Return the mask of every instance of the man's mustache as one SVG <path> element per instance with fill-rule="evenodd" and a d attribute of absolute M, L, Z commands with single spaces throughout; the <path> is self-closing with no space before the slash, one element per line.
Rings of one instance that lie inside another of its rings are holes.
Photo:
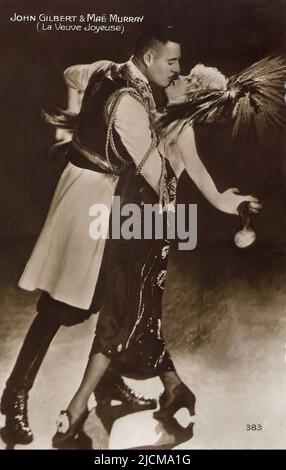
<path fill-rule="evenodd" d="M 173 85 L 177 80 L 179 76 L 179 74 L 177 73 L 173 75 L 170 82 L 168 86 Z"/>

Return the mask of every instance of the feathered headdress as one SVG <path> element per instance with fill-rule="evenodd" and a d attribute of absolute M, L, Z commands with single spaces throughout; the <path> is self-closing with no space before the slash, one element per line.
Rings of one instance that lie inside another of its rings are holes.
<path fill-rule="evenodd" d="M 181 123 L 188 124 L 207 123 L 214 122 L 219 123 L 231 119 L 233 123 L 233 137 L 239 136 L 245 136 L 254 131 L 262 140 L 266 129 L 285 130 L 286 126 L 286 106 L 285 102 L 286 64 L 285 57 L 268 57 L 255 63 L 237 75 L 223 81 L 223 75 L 215 69 L 198 65 L 191 71 L 190 78 L 193 83 L 185 101 L 180 103 L 169 104 L 157 124 L 158 131 L 163 132 L 168 126 L 168 133 Z"/>

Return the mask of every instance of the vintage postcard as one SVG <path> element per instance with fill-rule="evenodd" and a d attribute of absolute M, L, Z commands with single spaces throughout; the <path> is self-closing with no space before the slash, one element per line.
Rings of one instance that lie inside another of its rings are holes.
<path fill-rule="evenodd" d="M 1 202 L 0 341 L 1 449 L 66 449 L 103 450 L 95 464 L 128 464 L 120 450 L 183 451 L 172 463 L 189 464 L 192 450 L 284 449 L 286 437 L 286 246 L 285 86 L 286 82 L 285 35 L 286 4 L 284 0 L 162 0 L 34 1 L 0 0 L 1 69 Z M 142 465 L 168 462 L 143 460 Z"/>

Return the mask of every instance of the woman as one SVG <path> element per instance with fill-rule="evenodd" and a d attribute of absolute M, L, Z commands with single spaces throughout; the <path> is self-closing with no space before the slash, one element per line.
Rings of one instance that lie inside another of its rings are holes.
<path fill-rule="evenodd" d="M 62 411 L 58 423 L 58 429 L 53 439 L 53 446 L 61 448 L 67 440 L 76 435 L 87 415 L 87 402 L 93 390 L 108 366 L 111 359 L 121 374 L 144 378 L 158 375 L 161 380 L 165 390 L 160 399 L 160 409 L 154 413 L 154 417 L 161 420 L 169 419 L 180 407 L 186 407 L 193 416 L 195 409 L 195 396 L 181 380 L 166 349 L 162 334 L 161 321 L 162 298 L 167 267 L 169 244 L 168 240 L 117 240 L 109 239 L 106 244 L 100 277 L 102 303 L 95 338 L 85 373 L 81 385 L 66 410 Z M 192 127 L 182 120 L 166 127 L 160 146 L 165 164 L 163 189 L 167 190 L 168 203 L 174 203 L 176 194 L 176 182 L 181 173 L 185 169 L 208 201 L 219 210 L 229 214 L 237 214 L 237 207 L 243 202 L 247 201 L 252 212 L 256 213 L 261 207 L 257 199 L 251 196 L 236 195 L 237 189 L 231 188 L 222 193 L 218 192 L 212 179 L 198 156 Z M 116 189 L 121 196 L 123 204 L 130 202 L 140 202 L 140 198 L 134 189 L 134 181 L 136 173 L 133 168 L 127 170 L 122 179 L 118 183 Z M 176 102 L 183 103 L 188 99 L 194 82 L 191 76 L 179 80 L 168 89 L 170 103 Z M 156 197 L 143 185 L 141 189 L 144 194 L 143 203 L 156 202 Z M 223 89 L 225 82 L 219 73 L 220 83 L 214 87 Z"/>

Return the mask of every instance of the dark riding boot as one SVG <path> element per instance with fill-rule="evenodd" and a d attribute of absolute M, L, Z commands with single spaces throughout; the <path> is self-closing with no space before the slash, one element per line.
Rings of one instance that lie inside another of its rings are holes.
<path fill-rule="evenodd" d="M 117 400 L 124 404 L 130 405 L 134 410 L 155 409 L 157 405 L 157 401 L 154 399 L 148 399 L 141 395 L 136 394 L 124 381 L 121 376 L 117 375 L 109 369 L 108 369 L 95 389 L 94 394 L 98 405 L 101 404 L 109 404 L 113 400 Z"/>

